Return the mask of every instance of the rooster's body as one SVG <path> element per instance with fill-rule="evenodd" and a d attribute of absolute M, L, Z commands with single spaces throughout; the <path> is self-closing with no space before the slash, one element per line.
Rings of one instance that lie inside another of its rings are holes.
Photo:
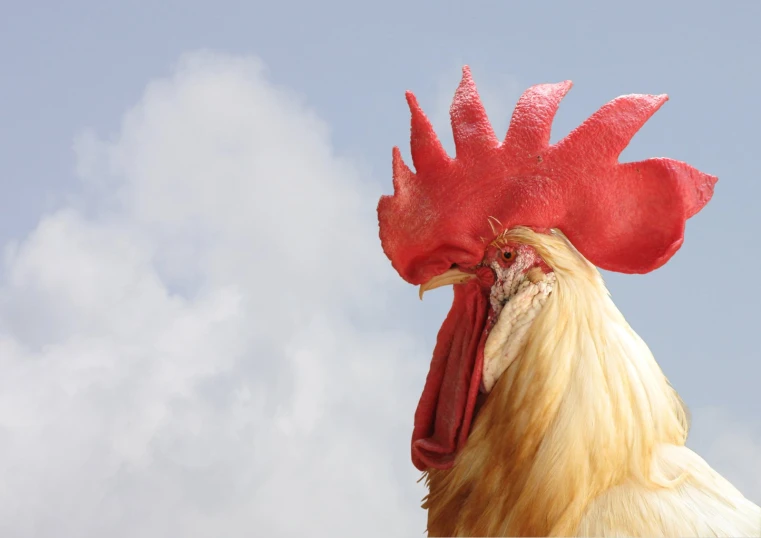
<path fill-rule="evenodd" d="M 504 141 L 497 141 L 467 68 L 451 109 L 457 157 L 449 158 L 412 94 L 407 94 L 412 114 L 412 172 L 394 150 L 394 195 L 383 197 L 378 207 L 382 247 L 401 276 L 424 292 L 448 284 L 454 285 L 454 302 L 437 338 L 430 369 L 415 416 L 412 444 L 412 463 L 427 475 L 428 533 L 433 536 L 613 536 L 641 537 L 694 536 L 761 536 L 761 510 L 685 446 L 689 425 L 687 410 L 646 346 L 613 304 L 596 267 L 627 273 L 646 273 L 664 265 L 683 243 L 685 223 L 710 201 L 717 179 L 676 160 L 654 159 L 621 165 L 617 158 L 637 130 L 665 101 L 667 96 L 631 95 L 613 100 L 556 145 L 549 144 L 552 119 L 571 82 L 534 86 L 520 98 Z"/>
<path fill-rule="evenodd" d="M 433 536 L 758 536 L 761 529 L 761 509 L 749 501 L 684 445 L 688 428 L 687 411 L 661 371 L 645 343 L 631 329 L 609 297 L 598 271 L 569 246 L 564 238 L 515 229 L 506 239 L 532 246 L 553 270 L 558 283 L 529 330 L 520 354 L 505 371 L 479 411 L 469 438 L 451 469 L 428 471 L 429 494 L 424 506 L 429 510 L 428 532 Z"/>

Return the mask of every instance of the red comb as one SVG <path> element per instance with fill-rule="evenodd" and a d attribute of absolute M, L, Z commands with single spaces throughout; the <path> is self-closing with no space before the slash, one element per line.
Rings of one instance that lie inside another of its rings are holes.
<path fill-rule="evenodd" d="M 456 264 L 468 268 L 480 262 L 487 244 L 500 231 L 521 225 L 544 229 L 559 228 L 588 260 L 603 269 L 625 273 L 647 273 L 665 264 L 682 245 L 686 220 L 696 214 L 711 199 L 717 178 L 701 172 L 682 162 L 660 158 L 622 165 L 617 159 L 634 135 L 667 99 L 666 95 L 627 95 L 609 102 L 556 145 L 549 146 L 551 126 L 560 101 L 571 88 L 571 81 L 533 86 L 519 98 L 505 140 L 500 144 L 489 121 L 467 66 L 450 110 L 457 158 L 450 159 L 411 91 L 406 94 L 411 112 L 411 153 L 416 172 L 412 172 L 402 160 L 398 147 L 393 150 L 393 195 L 381 197 L 378 209 L 382 247 L 401 277 L 413 284 L 420 284 Z M 496 233 L 489 221 L 496 219 L 500 226 Z"/>

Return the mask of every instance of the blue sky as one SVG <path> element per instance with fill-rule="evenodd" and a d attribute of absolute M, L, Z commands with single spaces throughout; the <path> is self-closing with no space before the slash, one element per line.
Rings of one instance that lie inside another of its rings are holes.
<path fill-rule="evenodd" d="M 248 535 L 253 527 L 278 536 L 297 532 L 413 534 L 424 530 L 423 492 L 408 456 L 411 422 L 439 325 L 449 307 L 451 292 L 439 290 L 420 303 L 415 290 L 400 280 L 380 250 L 375 219 L 377 196 L 391 192 L 390 148 L 398 144 L 408 156 L 409 122 L 403 91 L 412 89 L 451 149 L 447 111 L 464 63 L 470 65 L 496 131 L 504 133 L 516 98 L 528 85 L 571 79 L 576 84 L 561 106 L 552 137 L 557 141 L 605 102 L 625 93 L 668 93 L 671 99 L 636 136 L 621 160 L 663 156 L 680 159 L 720 178 L 713 201 L 688 224 L 685 245 L 666 267 L 645 276 L 605 275 L 615 302 L 645 341 L 694 414 L 690 444 L 756 502 L 761 501 L 761 369 L 757 344 L 761 283 L 753 276 L 761 258 L 755 243 L 761 219 L 757 211 L 761 74 L 757 68 L 761 3 L 636 2 L 632 3 L 382 2 L 170 2 L 107 4 L 88 2 L 14 4 L 0 18 L 0 63 L 3 67 L 0 106 L 0 242 L 5 250 L 0 276 L 0 503 L 0 534 L 18 536 L 167 536 Z"/>

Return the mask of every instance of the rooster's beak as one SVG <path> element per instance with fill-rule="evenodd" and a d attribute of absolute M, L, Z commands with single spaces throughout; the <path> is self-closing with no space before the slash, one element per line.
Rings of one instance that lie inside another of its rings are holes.
<path fill-rule="evenodd" d="M 424 292 L 447 285 L 451 285 L 463 283 L 473 278 L 477 278 L 475 274 L 467 273 L 455 268 L 453 268 L 440 275 L 432 278 L 420 286 L 419 291 L 419 296 L 422 301 Z"/>

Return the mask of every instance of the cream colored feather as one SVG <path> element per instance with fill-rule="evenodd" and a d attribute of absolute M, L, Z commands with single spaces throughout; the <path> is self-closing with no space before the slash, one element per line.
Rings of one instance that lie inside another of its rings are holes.
<path fill-rule="evenodd" d="M 761 509 L 749 501 L 684 445 L 689 426 L 685 407 L 639 336 L 631 329 L 610 298 L 598 271 L 558 232 L 548 235 L 517 227 L 502 239 L 532 245 L 555 272 L 556 286 L 530 328 L 523 350 L 496 383 L 478 416 L 467 443 L 451 470 L 428 472 L 429 494 L 423 505 L 428 509 L 430 536 L 761 536 Z"/>

